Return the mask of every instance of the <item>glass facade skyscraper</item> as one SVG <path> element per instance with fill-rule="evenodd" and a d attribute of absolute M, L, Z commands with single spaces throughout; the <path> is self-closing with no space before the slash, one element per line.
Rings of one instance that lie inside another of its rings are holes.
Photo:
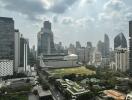
<path fill-rule="evenodd" d="M 132 21 L 129 21 L 129 38 L 130 36 L 129 41 L 129 65 L 130 71 L 132 74 Z"/>
<path fill-rule="evenodd" d="M 0 59 L 14 59 L 14 50 L 15 52 L 14 47 L 14 39 L 15 41 L 14 36 L 15 38 L 14 33 L 14 20 L 12 18 L 0 17 Z"/>
<path fill-rule="evenodd" d="M 119 48 L 117 47 L 123 48 L 127 48 L 127 42 L 125 37 L 123 33 L 121 33 L 117 35 L 114 39 L 114 49 Z"/>

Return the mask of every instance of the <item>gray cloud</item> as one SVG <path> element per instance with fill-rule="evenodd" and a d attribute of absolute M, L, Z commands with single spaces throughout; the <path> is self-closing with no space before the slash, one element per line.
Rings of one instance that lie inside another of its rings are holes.
<path fill-rule="evenodd" d="M 109 11 L 118 11 L 118 12 L 122 10 L 123 8 L 124 10 L 125 4 L 122 0 L 109 0 L 104 6 L 104 10 Z"/>
<path fill-rule="evenodd" d="M 58 0 L 58 2 L 56 1 L 55 5 L 50 8 L 49 10 L 51 10 L 53 12 L 57 13 L 61 13 L 65 12 L 68 8 L 74 4 L 77 0 Z"/>
<path fill-rule="evenodd" d="M 40 1 L 36 0 L 31 0 L 33 1 L 29 0 L 3 0 L 1 1 L 5 4 L 4 8 L 6 8 L 8 10 L 13 11 L 26 15 L 31 19 L 37 19 L 35 18 L 37 14 L 42 14 L 46 12 L 46 11 L 43 6 L 44 6 Z"/>
<path fill-rule="evenodd" d="M 67 25 L 73 24 L 74 22 L 73 18 L 71 17 L 66 17 L 62 18 L 62 19 L 61 23 Z"/>
<path fill-rule="evenodd" d="M 63 13 L 73 4 L 74 4 L 75 1 L 78 1 L 76 0 L 53 0 L 53 5 L 50 6 L 50 8 L 46 8 L 47 4 L 46 6 L 46 3 L 45 3 L 40 0 L 1 0 L 2 4 L 3 2 L 4 8 L 5 8 L 10 11 L 14 11 L 28 16 L 28 18 L 30 18 L 32 20 L 37 20 L 39 19 L 35 16 L 46 14 L 44 13 L 51 12 L 59 14 Z M 50 4 L 50 1 L 49 2 Z"/>
<path fill-rule="evenodd" d="M 122 18 L 125 13 L 126 8 L 127 8 L 125 4 L 122 0 L 110 0 L 106 2 L 104 6 L 103 13 L 102 11 L 99 15 L 99 20 L 110 20 L 108 21 L 114 20 L 118 20 Z"/>

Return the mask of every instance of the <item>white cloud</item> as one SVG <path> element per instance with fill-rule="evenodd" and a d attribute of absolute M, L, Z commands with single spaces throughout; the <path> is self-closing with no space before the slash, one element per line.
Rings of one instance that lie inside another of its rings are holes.
<path fill-rule="evenodd" d="M 126 7 L 125 3 L 121 0 L 109 0 L 109 1 L 105 3 L 103 9 L 104 7 L 103 12 L 100 13 L 98 17 L 99 20 L 111 20 L 109 21 L 114 20 L 118 20 L 122 18 L 125 12 L 126 8 Z"/>
<path fill-rule="evenodd" d="M 109 0 L 104 6 L 104 10 L 108 12 L 115 11 L 119 12 L 124 9 L 125 5 L 125 3 L 121 0 Z"/>
<path fill-rule="evenodd" d="M 88 25 L 90 25 L 94 22 L 94 18 L 89 17 L 85 17 L 83 18 L 77 19 L 75 23 L 77 23 L 75 24 L 83 27 L 84 27 Z"/>

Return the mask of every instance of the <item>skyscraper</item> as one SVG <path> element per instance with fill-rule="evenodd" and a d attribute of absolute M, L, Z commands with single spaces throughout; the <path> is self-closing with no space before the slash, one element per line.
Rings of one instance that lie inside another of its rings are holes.
<path fill-rule="evenodd" d="M 114 49 L 119 48 L 117 47 L 123 48 L 127 48 L 127 42 L 125 37 L 123 33 L 119 33 L 114 39 Z"/>
<path fill-rule="evenodd" d="M 110 43 L 109 38 L 107 34 L 105 34 L 104 37 L 104 56 L 107 57 L 109 56 L 110 50 L 109 52 L 110 47 Z"/>
<path fill-rule="evenodd" d="M 129 41 L 129 65 L 130 71 L 132 74 L 132 21 L 129 21 L 129 38 L 130 36 Z"/>
<path fill-rule="evenodd" d="M 14 20 L 11 18 L 4 17 L 0 17 L 0 59 L 10 59 L 14 60 L 14 39 L 15 41 L 14 36 L 15 38 L 14 33 Z"/>
<path fill-rule="evenodd" d="M 53 54 L 55 52 L 55 48 L 54 43 L 53 33 L 51 29 L 51 23 L 49 21 L 45 21 L 44 24 L 43 28 L 41 28 L 41 30 L 38 34 L 38 55 L 42 54 L 47 55 Z"/>

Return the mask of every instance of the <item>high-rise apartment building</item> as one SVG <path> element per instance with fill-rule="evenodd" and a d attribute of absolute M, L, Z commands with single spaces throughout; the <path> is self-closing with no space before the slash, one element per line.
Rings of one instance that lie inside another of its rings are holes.
<path fill-rule="evenodd" d="M 15 52 L 14 48 L 15 50 L 14 45 L 14 39 L 15 41 L 14 36 L 15 38 L 14 33 L 14 20 L 11 18 L 4 17 L 0 17 L 0 59 L 10 59 L 14 60 L 14 50 Z"/>
<path fill-rule="evenodd" d="M 128 61 L 128 52 L 127 48 L 116 48 L 115 51 L 115 70 L 118 71 L 124 72 L 128 70 L 129 66 Z"/>
<path fill-rule="evenodd" d="M 49 21 L 45 21 L 44 24 L 43 28 L 41 28 L 41 30 L 38 34 L 38 46 L 37 50 L 38 52 L 38 56 L 42 54 L 47 55 L 53 54 L 55 52 L 55 48 L 54 43 L 53 33 L 51 29 L 51 23 Z"/>

